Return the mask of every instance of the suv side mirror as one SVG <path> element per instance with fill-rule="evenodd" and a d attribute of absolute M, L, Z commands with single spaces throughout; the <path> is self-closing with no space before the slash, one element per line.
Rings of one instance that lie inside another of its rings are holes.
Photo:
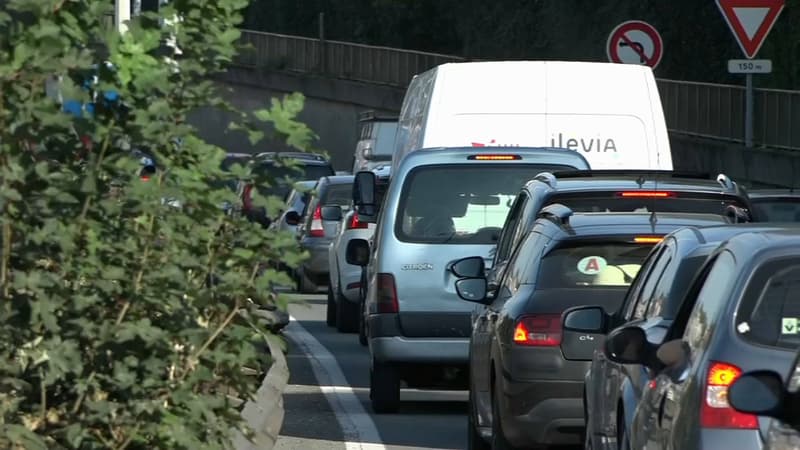
<path fill-rule="evenodd" d="M 770 371 L 755 371 L 744 374 L 734 381 L 728 392 L 728 400 L 733 408 L 744 413 L 766 416 L 782 419 L 784 397 L 790 394 L 784 390 L 782 379 L 777 373 Z"/>
<path fill-rule="evenodd" d="M 296 211 L 291 210 L 293 211 L 289 211 L 285 213 L 284 219 L 287 224 L 292 226 L 296 226 L 301 222 L 301 218 L 300 214 Z"/>
<path fill-rule="evenodd" d="M 644 364 L 649 359 L 648 354 L 652 349 L 646 338 L 644 330 L 636 326 L 629 326 L 614 330 L 609 335 L 604 344 L 604 352 L 607 358 L 614 362 L 622 364 Z"/>
<path fill-rule="evenodd" d="M 452 264 L 450 271 L 456 276 L 460 278 L 485 278 L 485 265 L 483 257 L 467 257 L 459 260 Z"/>
<path fill-rule="evenodd" d="M 323 206 L 321 209 L 321 219 L 328 221 L 341 221 L 343 214 L 341 206 Z"/>
<path fill-rule="evenodd" d="M 563 329 L 566 331 L 571 331 L 583 333 L 606 333 L 609 320 L 608 316 L 603 308 L 598 306 L 585 306 L 583 307 L 577 307 L 566 310 L 563 315 Z"/>
<path fill-rule="evenodd" d="M 348 243 L 346 250 L 346 261 L 348 264 L 363 267 L 368 265 L 370 254 L 370 250 L 369 243 L 364 239 L 351 239 Z"/>

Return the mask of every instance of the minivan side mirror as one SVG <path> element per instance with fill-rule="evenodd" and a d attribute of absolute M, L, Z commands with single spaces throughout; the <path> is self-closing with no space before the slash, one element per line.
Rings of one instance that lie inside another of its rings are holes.
<path fill-rule="evenodd" d="M 346 250 L 346 261 L 348 264 L 363 267 L 367 266 L 370 258 L 370 250 L 369 243 L 364 239 L 351 239 L 348 243 Z"/>
<path fill-rule="evenodd" d="M 608 336 L 604 344 L 604 352 L 606 357 L 612 361 L 621 364 L 644 364 L 650 359 L 648 354 L 652 352 L 651 346 L 647 340 L 646 335 L 643 329 L 637 326 L 628 326 L 613 330 Z"/>
<path fill-rule="evenodd" d="M 568 309 L 564 312 L 562 321 L 564 330 L 585 333 L 606 333 L 609 320 L 608 315 L 602 307 L 598 306 L 583 306 Z"/>
<path fill-rule="evenodd" d="M 784 390 L 782 378 L 775 372 L 762 370 L 742 374 L 730 387 L 728 393 L 728 401 L 734 409 L 744 413 L 773 417 L 785 421 L 782 415 L 785 396 L 792 395 Z"/>
<path fill-rule="evenodd" d="M 294 226 L 298 225 L 301 221 L 301 217 L 299 213 L 296 211 L 287 211 L 284 217 L 285 222 L 289 225 Z"/>
<path fill-rule="evenodd" d="M 463 278 L 485 278 L 485 263 L 482 257 L 477 256 L 475 257 L 462 258 L 451 265 L 450 270 L 456 277 Z"/>
<path fill-rule="evenodd" d="M 342 208 L 337 205 L 335 206 L 323 206 L 321 209 L 321 218 L 326 221 L 341 221 L 343 215 Z"/>

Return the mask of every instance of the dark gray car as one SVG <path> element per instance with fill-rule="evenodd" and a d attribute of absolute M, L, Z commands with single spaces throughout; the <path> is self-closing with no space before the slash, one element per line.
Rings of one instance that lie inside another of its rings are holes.
<path fill-rule="evenodd" d="M 487 305 L 474 316 L 470 345 L 470 365 L 469 450 L 488 448 L 487 441 L 491 440 L 493 449 L 527 448 L 551 445 L 571 445 L 581 442 L 584 426 L 582 394 L 584 379 L 594 350 L 599 347 L 602 338 L 593 333 L 574 333 L 562 330 L 561 321 L 564 310 L 577 305 L 599 304 L 613 310 L 622 303 L 629 285 L 652 248 L 664 235 L 684 226 L 703 226 L 724 224 L 727 219 L 715 214 L 666 213 L 656 216 L 646 213 L 574 213 L 563 205 L 551 205 L 541 211 L 539 217 L 512 257 L 495 297 L 485 298 L 486 283 L 482 258 L 466 258 L 455 263 L 451 269 L 457 277 L 456 290 L 463 299 Z"/>
<path fill-rule="evenodd" d="M 329 267 L 328 248 L 338 232 L 344 210 L 349 210 L 352 200 L 352 190 L 354 175 L 346 176 L 330 176 L 321 178 L 316 186 L 315 192 L 308 203 L 305 220 L 298 229 L 298 238 L 301 248 L 309 252 L 310 256 L 301 266 L 298 270 L 298 289 L 304 293 L 311 293 L 316 292 L 318 286 L 326 286 L 329 280 Z"/>
<path fill-rule="evenodd" d="M 800 304 L 796 296 L 800 283 L 800 228 L 791 227 L 777 230 L 742 233 L 721 244 L 710 256 L 692 285 L 661 345 L 650 343 L 646 331 L 638 324 L 617 328 L 609 334 L 604 350 L 608 359 L 623 364 L 642 364 L 655 374 L 634 411 L 624 411 L 632 416 L 631 425 L 620 436 L 620 448 L 656 450 L 689 449 L 707 450 L 716 449 L 761 449 L 771 419 L 738 412 L 731 408 L 727 400 L 729 386 L 746 370 L 767 369 L 784 374 L 788 373 L 800 342 L 797 325 L 800 320 Z"/>

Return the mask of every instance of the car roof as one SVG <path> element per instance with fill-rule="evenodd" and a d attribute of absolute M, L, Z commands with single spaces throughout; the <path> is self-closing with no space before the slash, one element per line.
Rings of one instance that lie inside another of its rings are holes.
<path fill-rule="evenodd" d="M 784 224 L 780 226 L 776 225 L 774 229 L 768 230 L 762 230 L 739 234 L 731 238 L 721 245 L 730 250 L 735 254 L 750 256 L 763 251 L 768 251 L 785 248 L 793 248 L 800 247 L 800 226 L 797 224 Z"/>
<path fill-rule="evenodd" d="M 762 200 L 786 198 L 796 199 L 800 198 L 800 193 L 792 189 L 759 189 L 755 190 L 748 190 L 748 196 L 755 201 Z"/>
<path fill-rule="evenodd" d="M 564 233 L 570 237 L 579 239 L 605 236 L 646 234 L 653 235 L 666 235 L 679 228 L 689 226 L 711 226 L 729 223 L 724 217 L 713 214 L 681 213 L 659 213 L 655 215 L 656 221 L 652 223 L 653 214 L 641 212 L 610 213 L 602 212 L 598 213 L 574 213 L 568 219 L 568 224 L 558 225 Z M 539 217 L 537 224 L 557 223 L 551 219 Z"/>
<path fill-rule="evenodd" d="M 544 184 L 559 193 L 599 191 L 648 190 L 713 193 L 740 194 L 740 188 L 734 183 L 732 188 L 725 187 L 720 181 L 705 174 L 693 174 L 682 172 L 660 171 L 566 171 L 554 173 L 554 180 L 542 174 L 531 180 L 525 186 L 527 190 L 531 191 L 538 185 Z"/>
<path fill-rule="evenodd" d="M 702 227 L 692 226 L 677 230 L 673 233 L 673 237 L 680 243 L 687 242 L 692 242 L 698 244 L 718 243 L 729 239 L 743 233 L 762 233 L 768 231 L 781 229 L 786 227 L 779 224 L 763 223 L 743 223 L 739 224 L 731 224 L 715 226 L 706 226 Z"/>
<path fill-rule="evenodd" d="M 309 165 L 328 165 L 331 163 L 322 155 L 313 153 L 301 152 L 261 152 L 254 156 L 262 162 L 271 162 L 277 158 L 289 158 L 297 160 Z"/>

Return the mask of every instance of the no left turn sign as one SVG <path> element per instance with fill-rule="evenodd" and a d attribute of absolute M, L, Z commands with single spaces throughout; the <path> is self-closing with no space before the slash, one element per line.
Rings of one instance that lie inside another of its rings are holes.
<path fill-rule="evenodd" d="M 607 43 L 607 54 L 610 61 L 616 63 L 645 65 L 655 68 L 661 61 L 663 54 L 663 42 L 659 33 L 652 25 L 642 21 L 633 20 L 622 23 L 613 30 L 609 36 Z"/>

